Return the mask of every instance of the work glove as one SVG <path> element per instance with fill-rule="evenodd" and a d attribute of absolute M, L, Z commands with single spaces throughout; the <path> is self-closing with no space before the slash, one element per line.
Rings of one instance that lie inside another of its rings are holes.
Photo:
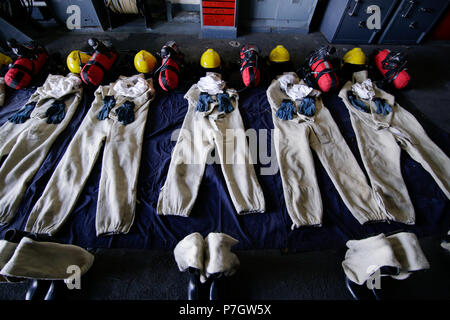
<path fill-rule="evenodd" d="M 119 107 L 116 111 L 117 116 L 119 121 L 126 125 L 133 122 L 135 120 L 134 113 L 134 109 L 135 105 L 134 102 L 128 101 L 127 101 Z"/>
<path fill-rule="evenodd" d="M 219 93 L 218 95 L 217 93 L 218 104 L 218 108 L 219 112 L 223 112 L 228 113 L 232 112 L 234 109 L 229 96 L 227 93 Z"/>
<path fill-rule="evenodd" d="M 377 107 L 376 113 L 378 114 L 382 114 L 385 116 L 392 112 L 392 107 L 383 99 L 379 98 L 375 98 L 373 101 Z"/>
<path fill-rule="evenodd" d="M 291 100 L 286 99 L 282 101 L 281 104 L 280 108 L 277 110 L 276 115 L 279 118 L 283 120 L 291 120 L 293 119 L 293 115 L 296 111 L 296 107 L 295 106 Z"/>
<path fill-rule="evenodd" d="M 103 101 L 103 106 L 102 108 L 97 115 L 97 119 L 101 121 L 107 118 L 111 109 L 115 107 L 116 102 L 113 96 L 106 96 Z"/>
<path fill-rule="evenodd" d="M 45 114 L 47 118 L 46 122 L 49 124 L 57 124 L 61 123 L 65 116 L 65 104 L 61 101 L 55 100 L 51 105 L 46 111 L 46 114 Z"/>
<path fill-rule="evenodd" d="M 309 97 L 305 97 L 300 104 L 299 109 L 299 111 L 300 113 L 310 117 L 314 115 L 315 113 L 315 102 L 314 98 Z"/>
<path fill-rule="evenodd" d="M 23 109 L 22 109 L 15 114 L 9 117 L 8 120 L 13 123 L 18 124 L 23 123 L 29 119 L 31 114 L 34 109 L 36 105 L 36 103 L 35 102 L 27 104 Z"/>
<path fill-rule="evenodd" d="M 199 96 L 197 105 L 196 110 L 201 112 L 205 112 L 209 110 L 209 104 L 214 102 L 214 100 L 208 93 L 204 92 L 202 92 Z"/>
<path fill-rule="evenodd" d="M 355 95 L 350 91 L 348 91 L 348 98 L 352 105 L 357 109 L 364 112 L 369 113 L 370 113 L 370 111 L 369 107 L 365 105 L 362 101 L 357 99 Z"/>

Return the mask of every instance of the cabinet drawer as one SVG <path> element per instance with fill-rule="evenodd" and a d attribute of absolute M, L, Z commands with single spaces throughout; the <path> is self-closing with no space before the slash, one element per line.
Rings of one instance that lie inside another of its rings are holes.
<path fill-rule="evenodd" d="M 235 1 L 233 0 L 229 1 L 204 1 L 202 2 L 203 10 L 206 8 L 235 8 Z"/>
<path fill-rule="evenodd" d="M 203 14 L 217 14 L 222 15 L 220 14 L 230 15 L 234 15 L 235 11 L 233 7 L 233 9 L 213 8 L 203 8 Z"/>
<path fill-rule="evenodd" d="M 203 25 L 208 26 L 234 26 L 234 15 L 218 15 L 204 14 L 203 17 Z"/>

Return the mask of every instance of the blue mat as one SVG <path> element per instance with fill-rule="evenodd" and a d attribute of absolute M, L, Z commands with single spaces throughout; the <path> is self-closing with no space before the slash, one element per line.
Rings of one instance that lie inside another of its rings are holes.
<path fill-rule="evenodd" d="M 410 230 L 421 236 L 445 233 L 450 227 L 450 202 L 427 172 L 403 151 L 402 156 L 402 171 L 416 211 L 416 225 L 408 226 L 397 223 L 377 223 L 361 226 L 344 205 L 327 174 L 315 156 L 316 170 L 321 190 L 324 209 L 323 227 L 306 227 L 290 231 L 291 222 L 286 210 L 279 173 L 272 175 L 260 175 L 262 165 L 258 163 L 255 168 L 266 199 L 267 213 L 238 216 L 235 212 L 219 165 L 208 165 L 190 218 L 156 215 L 156 205 L 160 189 L 164 183 L 170 162 L 170 155 L 175 143 L 171 138 L 173 131 L 181 126 L 188 107 L 182 93 L 160 93 L 150 107 L 144 139 L 137 193 L 137 206 L 135 222 L 129 234 L 108 236 L 97 238 L 95 234 L 95 218 L 98 188 L 101 169 L 101 156 L 96 163 L 76 206 L 67 222 L 56 236 L 60 241 L 90 247 L 171 249 L 186 235 L 196 231 L 206 235 L 210 232 L 226 232 L 240 241 L 236 249 L 282 248 L 291 251 L 300 251 L 342 247 L 347 240 L 365 237 L 382 232 L 391 232 L 399 230 Z M 93 98 L 93 91 L 85 90 L 83 101 L 69 126 L 53 145 L 44 163 L 33 179 L 29 187 L 13 222 L 0 228 L 0 239 L 9 228 L 23 229 L 30 211 L 42 193 L 51 175 L 89 108 Z M 270 139 L 273 126 L 270 108 L 263 88 L 257 88 L 240 93 L 240 111 L 246 128 L 268 129 L 267 147 L 270 154 Z M 335 119 L 351 149 L 362 167 L 354 133 L 352 129 L 348 112 L 336 92 L 323 97 L 324 103 Z M 6 106 L 0 109 L 0 126 L 13 113 L 22 107 L 34 90 L 30 89 L 9 93 Z M 431 125 L 414 110 L 404 106 L 416 115 L 432 139 L 449 155 L 450 147 L 448 134 Z"/>

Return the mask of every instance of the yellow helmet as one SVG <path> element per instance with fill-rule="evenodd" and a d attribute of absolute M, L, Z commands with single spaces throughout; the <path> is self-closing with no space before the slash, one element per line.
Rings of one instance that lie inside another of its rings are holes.
<path fill-rule="evenodd" d="M 89 60 L 92 57 L 86 53 L 82 52 L 79 50 L 75 50 L 70 53 L 67 57 L 67 65 L 70 71 L 73 73 L 79 74 L 81 71 L 82 66 L 86 64 Z"/>
<path fill-rule="evenodd" d="M 13 62 L 11 58 L 8 56 L 0 52 L 0 67 L 3 67 L 4 65 L 8 65 L 12 63 Z"/>
<path fill-rule="evenodd" d="M 145 50 L 142 50 L 136 54 L 134 60 L 134 64 L 137 71 L 141 73 L 149 73 L 153 71 L 156 65 L 157 61 L 155 57 L 152 54 Z"/>
<path fill-rule="evenodd" d="M 221 63 L 221 60 L 219 55 L 215 50 L 211 49 L 207 49 L 202 55 L 200 61 L 200 65 L 204 68 L 213 69 L 219 67 Z"/>
<path fill-rule="evenodd" d="M 346 63 L 358 65 L 362 65 L 366 64 L 366 57 L 364 53 L 361 48 L 357 47 L 355 47 L 347 52 L 343 57 L 342 59 L 343 63 Z"/>
<path fill-rule="evenodd" d="M 282 45 L 277 45 L 271 52 L 269 56 L 269 60 L 272 62 L 288 62 L 290 59 L 290 55 L 287 49 Z"/>

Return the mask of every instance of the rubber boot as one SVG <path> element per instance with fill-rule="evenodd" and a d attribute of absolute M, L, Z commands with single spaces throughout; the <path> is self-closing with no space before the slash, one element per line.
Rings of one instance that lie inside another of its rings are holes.
<path fill-rule="evenodd" d="M 190 267 L 188 270 L 189 279 L 188 284 L 188 300 L 199 300 L 200 296 L 200 283 L 199 270 L 195 268 Z"/>

